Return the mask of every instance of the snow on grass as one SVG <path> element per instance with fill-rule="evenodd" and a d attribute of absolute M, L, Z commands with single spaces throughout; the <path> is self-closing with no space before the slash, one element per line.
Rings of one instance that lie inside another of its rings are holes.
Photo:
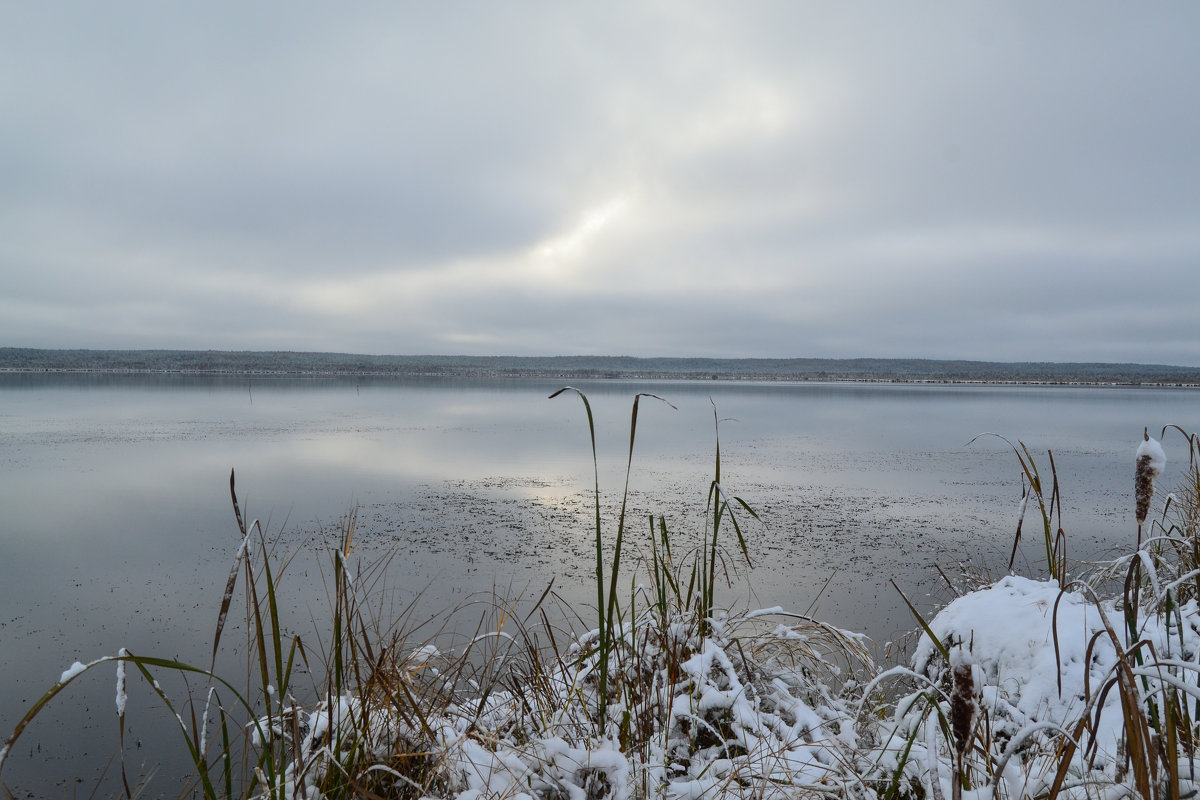
<path fill-rule="evenodd" d="M 1066 726 L 1087 708 L 1088 686 L 1102 686 L 1118 659 L 1113 645 L 1102 636 L 1088 654 L 1095 634 L 1106 631 L 1100 607 L 1077 592 L 1063 592 L 1055 581 L 1038 581 L 1011 575 L 990 586 L 954 600 L 933 619 L 929 626 L 939 640 L 950 644 L 952 659 L 958 654 L 970 658 L 981 672 L 982 702 L 1000 724 L 998 731 L 1012 736 L 1032 721 L 1050 721 Z M 1097 737 L 1104 751 L 1114 755 L 1121 728 L 1120 697 L 1112 691 L 1103 705 Z M 941 665 L 935 665 L 936 650 L 927 636 L 923 636 L 914 652 L 913 669 L 931 676 Z"/>
<path fill-rule="evenodd" d="M 830 654 L 862 645 L 862 637 L 771 609 L 726 616 L 705 637 L 685 613 L 662 619 L 648 614 L 618 631 L 619 664 L 604 727 L 596 723 L 595 630 L 584 634 L 563 651 L 569 657 L 543 674 L 538 692 L 514 679 L 487 691 L 466 689 L 415 725 L 397 712 L 396 697 L 348 692 L 307 709 L 291 705 L 251 725 L 257 747 L 267 746 L 262 737 L 286 742 L 293 755 L 272 781 L 283 798 L 322 798 L 324 781 L 358 758 L 361 776 L 412 784 L 406 761 L 418 755 L 430 764 L 421 784 L 424 795 L 473 800 L 504 797 L 525 800 L 632 800 L 652 795 L 685 800 L 705 798 L 810 796 L 824 794 L 910 798 L 951 794 L 958 775 L 965 775 L 964 798 L 1035 796 L 1049 791 L 1061 758 L 1070 759 L 1070 778 L 1063 798 L 1102 797 L 1098 787 L 1121 785 L 1128 714 L 1114 676 L 1128 666 L 1141 703 L 1162 706 L 1169 688 L 1195 699 L 1200 662 L 1200 611 L 1193 599 L 1173 606 L 1169 616 L 1144 607 L 1129 626 L 1118 600 L 1101 601 L 1085 591 L 1063 590 L 1057 582 L 1010 576 L 953 600 L 927 623 L 938 643 L 923 633 L 907 667 L 875 668 L 868 660 L 849 668 Z M 403 680 L 414 681 L 447 654 L 428 644 L 410 652 Z M 913 688 L 886 702 L 874 690 L 883 683 L 908 680 Z M 125 708 L 125 661 L 118 661 L 117 710 Z M 61 685 L 91 666 L 77 661 L 61 675 Z M 1189 768 L 1193 754 L 1182 745 L 1177 757 Z M 1127 628 L 1145 644 L 1135 648 L 1126 639 Z M 1073 753 L 1060 748 L 1070 737 L 1079 737 Z"/>
<path fill-rule="evenodd" d="M 128 697 L 126 685 L 126 661 L 122 660 L 129 655 L 128 651 L 124 648 L 120 648 L 118 655 L 119 659 L 117 663 L 116 672 L 115 703 L 118 716 L 121 717 L 125 716 Z"/>
<path fill-rule="evenodd" d="M 87 669 L 88 665 L 76 660 L 68 669 L 62 672 L 58 682 L 64 684 L 72 680 Z"/>

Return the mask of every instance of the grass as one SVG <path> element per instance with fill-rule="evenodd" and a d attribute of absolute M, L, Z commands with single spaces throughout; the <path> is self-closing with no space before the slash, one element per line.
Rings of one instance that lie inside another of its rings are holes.
<path fill-rule="evenodd" d="M 74 667 L 32 705 L 0 749 L 0 765 L 31 723 L 85 671 L 116 668 L 119 733 L 124 737 L 127 686 L 136 675 L 174 718 L 194 772 L 189 794 L 206 798 L 527 798 L 534 800 L 743 797 L 954 798 L 1179 798 L 1195 794 L 1200 681 L 1200 439 L 1173 427 L 1187 442 L 1189 469 L 1152 518 L 1138 509 L 1138 547 L 1100 572 L 1075 575 L 1068 561 L 1054 454 L 1042 466 L 1023 442 L 1012 446 L 1024 475 L 1014 554 L 1030 500 L 1040 515 L 1045 574 L 1025 579 L 1013 576 L 964 594 L 928 620 L 901 594 L 921 635 L 911 664 L 875 664 L 866 638 L 781 609 L 734 612 L 719 604 L 720 575 L 737 559 L 750 566 L 751 525 L 761 524 L 751 504 L 728 493 L 721 472 L 720 421 L 714 406 L 715 459 L 702 531 L 672 532 L 664 516 L 627 520 L 629 486 L 641 400 L 663 398 L 641 393 L 633 399 L 624 491 L 614 528 L 602 519 L 593 412 L 585 393 L 567 387 L 551 397 L 578 396 L 586 413 L 594 467 L 595 607 L 587 619 L 578 610 L 556 608 L 551 584 L 534 604 L 517 607 L 497 595 L 431 621 L 385 603 L 387 560 L 363 563 L 354 556 L 357 516 L 347 514 L 326 574 L 329 616 L 308 640 L 293 633 L 279 589 L 289 561 L 277 555 L 259 523 L 244 519 L 231 472 L 230 497 L 240 540 L 217 611 L 210 662 L 202 666 L 124 651 Z M 244 611 L 245 674 L 236 679 L 217 673 L 233 609 Z M 121 793 L 132 798 L 148 790 L 121 764 Z M 171 696 L 158 679 L 169 672 L 188 680 L 184 697 Z M 479 620 L 465 636 L 447 623 L 454 612 Z M 1012 617 L 994 616 L 1005 602 Z"/>

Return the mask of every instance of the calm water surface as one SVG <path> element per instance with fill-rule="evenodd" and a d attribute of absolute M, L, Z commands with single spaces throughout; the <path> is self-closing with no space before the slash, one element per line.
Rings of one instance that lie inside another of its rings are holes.
<path fill-rule="evenodd" d="M 231 468 L 249 517 L 260 519 L 284 551 L 300 553 L 284 580 L 297 631 L 305 636 L 326 602 L 319 571 L 346 511 L 357 506 L 359 556 L 369 562 L 391 555 L 386 583 L 420 615 L 434 613 L 496 588 L 516 599 L 539 596 L 552 576 L 557 594 L 586 613 L 592 597 L 592 460 L 584 406 L 575 395 L 546 399 L 560 381 L 304 379 L 0 375 L 0 726 L 6 732 L 70 663 L 128 649 L 206 665 L 220 592 L 238 540 L 227 488 Z M 731 608 L 783 605 L 889 642 L 912 626 L 889 579 L 928 608 L 947 594 L 931 565 L 1005 571 L 1020 496 L 1019 466 L 1008 444 L 983 432 L 1024 440 L 1047 470 L 1046 449 L 1052 449 L 1059 473 L 1070 556 L 1090 560 L 1132 542 L 1132 457 L 1144 426 L 1200 428 L 1200 394 L 1175 389 L 603 381 L 578 383 L 594 409 L 604 521 L 614 528 L 628 450 L 631 403 L 636 392 L 654 392 L 676 406 L 642 400 L 630 484 L 633 549 L 650 513 L 662 515 L 683 546 L 696 540 L 715 460 L 714 407 L 719 418 L 722 484 L 757 508 L 763 522 L 747 526 L 754 571 L 740 571 L 722 597 Z M 61 797 L 78 776 L 88 788 L 117 748 L 111 674 L 106 670 L 73 686 L 23 737 L 4 776 L 14 791 L 47 785 Z M 148 700 L 129 714 L 132 757 L 151 764 L 164 756 L 136 743 L 161 737 L 164 714 Z M 1167 434 L 1167 487 L 1176 481 L 1187 461 L 1182 436 Z M 1017 562 L 1020 572 L 1038 575 L 1039 543 L 1029 538 Z"/>

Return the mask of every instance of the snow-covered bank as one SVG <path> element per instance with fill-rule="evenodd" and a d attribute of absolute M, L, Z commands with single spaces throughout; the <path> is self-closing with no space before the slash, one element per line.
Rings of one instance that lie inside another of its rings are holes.
<path fill-rule="evenodd" d="M 353 671 L 354 681 L 315 704 L 297 704 L 289 693 L 262 692 L 270 713 L 248 727 L 258 754 L 275 753 L 273 770 L 259 766 L 235 796 L 289 798 L 389 797 L 536 800 L 745 797 L 971 798 L 1185 796 L 1197 789 L 1194 707 L 1200 698 L 1200 612 L 1194 595 L 1175 603 L 1187 581 L 1163 581 L 1157 569 L 1137 605 L 1048 581 L 1010 576 L 957 598 L 931 619 L 907 665 L 875 665 L 863 637 L 774 609 L 713 618 L 705 635 L 694 613 L 647 604 L 636 620 L 619 626 L 605 715 L 599 715 L 597 630 L 553 648 L 538 631 L 502 621 L 480 637 L 488 651 L 468 670 L 464 652 L 444 652 L 427 645 L 408 652 L 356 653 L 378 672 Z M 1146 574 L 1156 561 L 1145 551 L 1124 561 Z M 65 670 L 60 686 L 113 658 Z M 209 754 L 206 769 L 217 770 L 221 760 Z"/>
<path fill-rule="evenodd" d="M 709 637 L 699 637 L 694 623 L 675 617 L 664 628 L 649 614 L 622 636 L 622 685 L 602 727 L 596 717 L 594 631 L 544 676 L 541 685 L 507 681 L 490 694 L 461 697 L 420 727 L 396 714 L 393 703 L 349 695 L 298 713 L 305 733 L 278 785 L 285 797 L 322 798 L 332 775 L 369 749 L 376 763 L 359 774 L 374 793 L 385 796 L 414 780 L 416 796 L 534 800 L 735 797 L 1002 797 L 1112 798 L 1135 792 L 1144 780 L 1154 796 L 1175 786 L 1182 797 L 1197 789 L 1196 756 L 1187 704 L 1200 697 L 1200 613 L 1193 598 L 1175 608 L 1171 616 L 1138 614 L 1136 640 L 1127 643 L 1120 604 L 1046 582 L 1011 576 L 956 599 L 928 623 L 938 642 L 923 634 L 909 666 L 877 669 L 862 650 L 860 637 L 776 612 L 723 620 Z M 429 760 L 414 771 L 396 745 Z M 1130 742 L 1131 726 L 1141 726 L 1146 753 Z"/>

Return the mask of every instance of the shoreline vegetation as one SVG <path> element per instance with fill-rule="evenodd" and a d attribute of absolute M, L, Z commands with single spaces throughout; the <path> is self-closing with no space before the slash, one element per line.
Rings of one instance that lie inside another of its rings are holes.
<path fill-rule="evenodd" d="M 145 776 L 128 774 L 125 759 L 126 702 L 137 678 L 174 716 L 195 772 L 185 793 L 208 798 L 455 800 L 786 800 L 833 797 L 861 800 L 1193 798 L 1200 790 L 1200 439 L 1172 424 L 1159 433 L 1176 452 L 1184 439 L 1188 467 L 1178 486 L 1155 492 L 1167 459 L 1163 446 L 1144 428 L 1132 458 L 1130 551 L 1100 567 L 1069 564 L 1054 457 L 1042 462 L 1023 443 L 1007 441 L 1023 475 L 1013 554 L 1025 528 L 1046 560 L 1028 576 L 978 577 L 927 621 L 900 590 L 896 599 L 912 611 L 917 642 L 910 659 L 891 652 L 878 664 L 865 637 L 777 607 L 735 613 L 720 606 L 721 574 L 735 561 L 752 568 L 747 543 L 758 514 L 721 482 L 720 421 L 714 404 L 715 463 L 699 531 L 669 531 L 665 517 L 626 519 L 629 470 L 617 519 L 602 519 L 598 465 L 595 469 L 595 605 L 567 624 L 546 614 L 553 581 L 532 608 L 515 608 L 499 597 L 469 636 L 450 641 L 420 631 L 425 622 L 391 614 L 379 600 L 386 561 L 363 564 L 355 557 L 356 514 L 346 514 L 324 581 L 330 615 L 314 638 L 301 639 L 277 593 L 285 566 L 258 522 L 243 516 L 232 471 L 228 485 L 240 540 L 216 617 L 210 660 L 199 665 L 125 650 L 67 667 L 0 746 L 0 770 L 27 726 L 84 672 L 115 669 L 120 778 L 126 798 L 142 796 Z M 242 640 L 246 668 L 241 678 L 216 671 L 226 626 Z M 628 464 L 633 464 L 639 402 L 666 401 L 644 392 L 633 397 Z M 583 392 L 568 386 L 552 394 L 581 399 L 597 461 L 591 405 Z M 187 677 L 188 692 L 175 697 L 156 679 L 167 672 Z"/>
<path fill-rule="evenodd" d="M 781 382 L 861 382 L 865 383 L 1126 386 L 1200 388 L 1200 367 L 1121 363 L 999 362 L 924 359 L 720 358 L 642 358 L 623 356 L 483 356 L 373 355 L 277 351 L 81 350 L 0 348 L 0 374 L 188 375 L 221 377 L 404 378 L 495 378 L 577 380 L 680 380 Z"/>

